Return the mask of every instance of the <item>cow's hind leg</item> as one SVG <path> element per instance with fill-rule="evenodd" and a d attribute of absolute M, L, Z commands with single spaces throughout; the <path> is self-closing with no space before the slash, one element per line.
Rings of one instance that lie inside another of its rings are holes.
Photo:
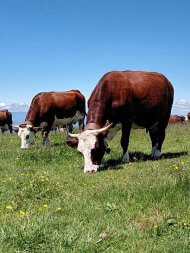
<path fill-rule="evenodd" d="M 152 142 L 152 155 L 154 158 L 158 158 L 161 157 L 161 153 L 162 145 L 164 141 L 165 137 L 165 130 L 167 126 L 168 122 L 168 119 L 162 121 L 160 121 L 158 127 L 156 131 L 153 130 L 149 130 L 150 137 Z"/>
<path fill-rule="evenodd" d="M 84 128 L 84 118 L 78 121 L 79 127 L 79 131 L 82 131 Z"/>
<path fill-rule="evenodd" d="M 42 132 L 43 140 L 43 145 L 49 146 L 50 145 L 50 141 L 48 137 L 49 131 L 44 131 Z"/>
<path fill-rule="evenodd" d="M 151 153 L 152 157 L 157 158 L 161 156 L 161 150 L 158 149 L 158 131 L 155 131 L 149 130 L 149 134 L 151 139 L 152 145 L 152 151 Z"/>
<path fill-rule="evenodd" d="M 129 141 L 130 133 L 132 125 L 133 124 L 130 123 L 126 124 L 122 124 L 122 130 L 121 145 L 123 149 L 123 153 L 122 162 L 129 162 L 129 156 L 128 149 Z"/>
<path fill-rule="evenodd" d="M 9 128 L 11 135 L 13 131 L 12 126 L 13 125 L 9 125 Z"/>

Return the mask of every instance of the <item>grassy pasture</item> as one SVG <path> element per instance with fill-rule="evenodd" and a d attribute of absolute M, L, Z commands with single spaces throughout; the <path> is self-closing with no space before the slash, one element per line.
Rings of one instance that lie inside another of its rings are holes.
<path fill-rule="evenodd" d="M 29 150 L 20 150 L 20 139 L 16 136 L 0 135 L 0 252 L 88 252 L 97 253 L 104 252 L 123 253 L 130 252 L 135 253 L 158 252 L 163 253 L 168 252 L 175 253 L 190 252 L 190 152 L 190 125 L 173 125 L 168 127 L 165 141 L 163 147 L 163 158 L 159 160 L 151 160 L 149 156 L 151 146 L 149 136 L 142 130 L 132 131 L 129 146 L 131 162 L 127 164 L 120 164 L 120 158 L 122 151 L 120 147 L 120 133 L 116 136 L 114 140 L 109 143 L 112 151 L 109 155 L 105 155 L 102 170 L 94 174 L 83 174 L 83 158 L 79 153 L 64 144 L 65 138 L 64 134 L 51 134 L 50 139 L 53 146 L 46 148 L 42 146 L 40 134 L 34 144 Z"/>

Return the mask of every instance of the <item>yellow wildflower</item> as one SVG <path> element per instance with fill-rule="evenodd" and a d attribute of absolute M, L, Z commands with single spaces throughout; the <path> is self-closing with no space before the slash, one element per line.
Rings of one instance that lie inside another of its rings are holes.
<path fill-rule="evenodd" d="M 7 205 L 5 208 L 9 210 L 13 210 L 13 207 L 11 205 Z"/>
<path fill-rule="evenodd" d="M 49 206 L 46 204 L 43 205 L 45 209 L 46 208 Z"/>
<path fill-rule="evenodd" d="M 56 211 L 61 211 L 62 210 L 59 206 L 57 209 L 56 207 Z"/>
<path fill-rule="evenodd" d="M 19 212 L 21 216 L 25 215 L 25 212 L 22 210 L 19 211 Z"/>

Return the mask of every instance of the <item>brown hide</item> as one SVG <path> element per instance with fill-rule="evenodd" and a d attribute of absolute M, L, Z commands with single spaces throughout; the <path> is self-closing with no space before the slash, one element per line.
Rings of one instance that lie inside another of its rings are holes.
<path fill-rule="evenodd" d="M 12 131 L 12 113 L 10 112 L 6 109 L 4 110 L 0 110 L 0 126 L 2 127 L 6 125 L 6 123 L 9 127 L 11 133 Z"/>
<path fill-rule="evenodd" d="M 72 91 L 60 92 L 43 92 L 36 95 L 33 99 L 26 117 L 25 122 L 33 126 L 38 126 L 43 122 L 47 122 L 48 126 L 48 130 L 50 130 L 52 125 L 54 121 L 54 116 L 55 114 L 58 119 L 72 117 L 75 115 L 76 111 L 79 111 L 85 115 L 85 97 L 77 90 L 70 90 Z"/>
<path fill-rule="evenodd" d="M 187 118 L 190 123 L 190 111 L 187 115 Z"/>
<path fill-rule="evenodd" d="M 184 116 L 172 115 L 171 115 L 169 119 L 169 123 L 172 124 L 181 123 L 185 123 L 185 117 Z"/>
<path fill-rule="evenodd" d="M 156 147 L 157 153 L 153 153 L 153 156 L 160 156 L 162 144 L 165 137 L 165 129 L 168 123 L 172 105 L 174 92 L 173 87 L 166 77 L 161 74 L 152 72 L 132 71 L 114 71 L 105 74 L 96 86 L 91 95 L 88 101 L 88 105 L 89 109 L 87 117 L 87 123 L 85 129 L 96 129 L 101 128 L 105 125 L 107 120 L 114 125 L 118 123 L 122 123 L 122 130 L 121 145 L 123 149 L 123 155 L 125 155 L 128 150 L 129 139 L 132 123 L 142 128 L 146 128 L 150 135 L 153 151 Z M 91 160 L 94 165 L 100 165 L 103 156 L 107 147 L 102 138 L 97 138 L 96 146 L 91 152 Z M 123 158 L 127 160 L 129 158 Z"/>
<path fill-rule="evenodd" d="M 108 125 L 108 130 L 110 126 L 115 127 L 117 123 L 120 123 L 115 130 L 119 130 L 121 126 L 121 145 L 123 149 L 123 155 L 122 162 L 128 162 L 129 160 L 128 148 L 130 132 L 133 124 L 141 128 L 146 128 L 150 135 L 152 146 L 152 157 L 157 158 L 161 157 L 161 150 L 163 142 L 165 138 L 165 132 L 170 116 L 174 93 L 173 86 L 165 76 L 159 73 L 154 72 L 132 71 L 113 71 L 104 75 L 100 80 L 94 89 L 88 101 L 88 110 L 86 127 L 83 132 L 77 135 L 72 135 L 68 142 L 71 147 L 75 147 L 79 144 L 78 149 L 84 156 L 84 172 L 88 172 L 97 171 L 102 160 L 104 153 L 109 150 L 105 137 L 109 132 L 104 131 L 104 126 Z M 94 141 L 94 136 L 96 136 L 95 145 L 91 146 L 90 140 Z M 90 153 L 86 152 L 89 146 L 91 147 Z"/>
<path fill-rule="evenodd" d="M 157 122 L 163 120 L 168 121 L 173 101 L 173 88 L 171 84 L 165 76 L 159 73 L 152 72 L 132 71 L 113 71 L 105 74 L 96 86 L 91 95 L 88 101 L 88 105 L 89 109 L 87 117 L 87 124 L 86 128 L 87 130 L 90 123 L 94 123 L 102 128 L 107 120 L 114 123 L 123 122 L 133 122 L 140 126 L 148 129 Z"/>

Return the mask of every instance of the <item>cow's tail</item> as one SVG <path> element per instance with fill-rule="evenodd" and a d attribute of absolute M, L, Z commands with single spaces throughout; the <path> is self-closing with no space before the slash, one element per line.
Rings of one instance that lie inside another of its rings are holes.
<path fill-rule="evenodd" d="M 168 111 L 169 109 L 168 113 L 171 114 L 171 111 L 173 103 L 174 95 L 174 90 L 173 86 L 169 80 L 167 78 L 168 86 Z"/>

